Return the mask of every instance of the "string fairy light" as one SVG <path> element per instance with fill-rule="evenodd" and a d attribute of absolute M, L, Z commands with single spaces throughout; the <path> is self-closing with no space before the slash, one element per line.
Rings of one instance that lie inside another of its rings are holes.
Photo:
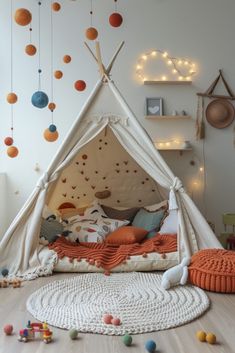
<path fill-rule="evenodd" d="M 171 56 L 165 51 L 158 49 L 154 49 L 141 55 L 137 61 L 136 68 L 136 73 L 139 79 L 146 82 L 146 76 L 144 73 L 144 67 L 148 59 L 152 58 L 157 60 L 160 57 L 165 61 L 167 66 L 171 67 L 171 71 L 174 75 L 178 74 L 178 81 L 190 81 L 196 73 L 196 64 L 188 59 L 184 58 L 179 58 Z M 166 75 L 162 75 L 159 80 L 163 81 L 167 81 Z"/>

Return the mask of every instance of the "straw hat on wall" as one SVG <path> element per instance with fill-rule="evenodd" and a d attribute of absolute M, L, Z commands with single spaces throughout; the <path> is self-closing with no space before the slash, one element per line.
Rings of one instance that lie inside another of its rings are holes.
<path fill-rule="evenodd" d="M 214 127 L 220 129 L 225 128 L 230 125 L 233 121 L 235 116 L 235 111 L 234 107 L 228 100 L 222 99 L 216 99 L 207 105 L 206 112 L 205 112 L 208 123 Z"/>

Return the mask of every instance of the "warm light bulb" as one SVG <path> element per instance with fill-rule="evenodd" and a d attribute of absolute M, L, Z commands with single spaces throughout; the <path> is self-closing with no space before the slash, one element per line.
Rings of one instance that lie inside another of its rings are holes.
<path fill-rule="evenodd" d="M 143 54 L 142 59 L 146 61 L 147 60 L 147 56 L 145 54 L 144 56 Z"/>
<path fill-rule="evenodd" d="M 136 68 L 137 70 L 142 69 L 142 66 L 141 65 L 137 65 Z"/>
<path fill-rule="evenodd" d="M 180 141 L 178 140 L 174 140 L 174 141 L 176 144 L 180 144 Z"/>
<path fill-rule="evenodd" d="M 159 147 L 162 147 L 163 145 L 163 143 L 159 143 Z"/>
<path fill-rule="evenodd" d="M 166 81 L 167 77 L 166 76 L 162 76 L 162 81 Z"/>
<path fill-rule="evenodd" d="M 172 65 L 172 61 L 170 60 L 168 60 L 167 63 L 168 65 Z"/>
<path fill-rule="evenodd" d="M 180 80 L 183 80 L 183 77 L 181 76 L 180 75 L 178 79 Z"/>
<path fill-rule="evenodd" d="M 184 64 L 185 65 L 187 66 L 189 64 L 188 61 L 185 61 Z"/>
<path fill-rule="evenodd" d="M 170 142 L 167 142 L 166 145 L 167 146 L 169 147 L 170 146 Z"/>
<path fill-rule="evenodd" d="M 158 55 L 157 54 L 157 52 L 156 51 L 152 51 L 151 55 L 154 56 Z"/>
<path fill-rule="evenodd" d="M 205 168 L 201 167 L 199 169 L 200 172 L 203 172 L 205 170 L 203 169 Z"/>
<path fill-rule="evenodd" d="M 191 77 L 189 76 L 185 78 L 187 79 L 185 80 L 190 81 Z"/>
<path fill-rule="evenodd" d="M 165 51 L 162 55 L 165 59 L 168 55 L 167 51 L 166 53 Z"/>
<path fill-rule="evenodd" d="M 182 60 L 179 60 L 178 63 L 180 66 L 182 64 Z"/>
<path fill-rule="evenodd" d="M 195 67 L 195 63 L 192 63 L 191 66 L 194 67 Z"/>
<path fill-rule="evenodd" d="M 178 72 L 176 71 L 178 70 L 174 69 L 173 68 L 172 73 L 176 74 Z"/>

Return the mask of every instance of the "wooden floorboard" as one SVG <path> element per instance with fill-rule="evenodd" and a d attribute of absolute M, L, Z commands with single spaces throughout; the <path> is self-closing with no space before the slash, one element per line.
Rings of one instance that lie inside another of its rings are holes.
<path fill-rule="evenodd" d="M 77 352 L 82 353 L 144 353 L 144 342 L 148 339 L 153 339 L 157 342 L 158 353 L 235 353 L 235 295 L 226 295 L 222 294 L 208 293 L 211 300 L 211 308 L 200 318 L 186 325 L 173 329 L 146 334 L 133 336 L 133 343 L 132 347 L 127 347 L 123 345 L 120 337 L 116 337 L 93 334 L 79 334 L 79 339 L 72 342 L 68 336 L 68 332 L 64 330 L 53 328 L 54 338 L 53 343 L 46 345 L 39 340 L 23 343 L 18 342 L 17 337 L 18 330 L 24 327 L 28 320 L 34 320 L 32 316 L 26 311 L 26 301 L 29 295 L 43 285 L 51 281 L 66 278 L 74 275 L 62 274 L 58 274 L 51 277 L 44 278 L 40 278 L 34 281 L 23 283 L 22 288 L 16 289 L 10 288 L 4 289 L 0 289 L 0 353 L 40 353 L 44 352 L 51 353 L 73 353 Z M 218 344 L 213 346 L 206 343 L 201 343 L 194 337 L 197 330 L 211 331 L 217 334 Z M 2 328 L 7 323 L 13 324 L 16 333 L 12 336 L 7 336 L 3 333 Z"/>

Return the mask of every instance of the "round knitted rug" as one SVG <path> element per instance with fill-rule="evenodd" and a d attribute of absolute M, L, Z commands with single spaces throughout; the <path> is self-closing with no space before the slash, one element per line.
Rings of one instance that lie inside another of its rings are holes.
<path fill-rule="evenodd" d="M 209 306 L 209 300 L 205 293 L 201 289 L 191 286 L 179 286 L 167 291 L 161 288 L 161 275 L 150 273 L 137 273 L 127 273 L 113 274 L 109 277 L 99 273 L 81 275 L 71 278 L 52 282 L 38 290 L 29 297 L 27 301 L 27 309 L 36 319 L 54 326 L 67 329 L 75 328 L 81 332 L 88 332 L 112 335 L 122 335 L 127 332 L 131 334 L 143 333 L 171 328 L 185 324 L 200 316 Z M 117 326 L 104 324 L 102 318 L 106 312 L 121 319 L 121 325 Z"/>

